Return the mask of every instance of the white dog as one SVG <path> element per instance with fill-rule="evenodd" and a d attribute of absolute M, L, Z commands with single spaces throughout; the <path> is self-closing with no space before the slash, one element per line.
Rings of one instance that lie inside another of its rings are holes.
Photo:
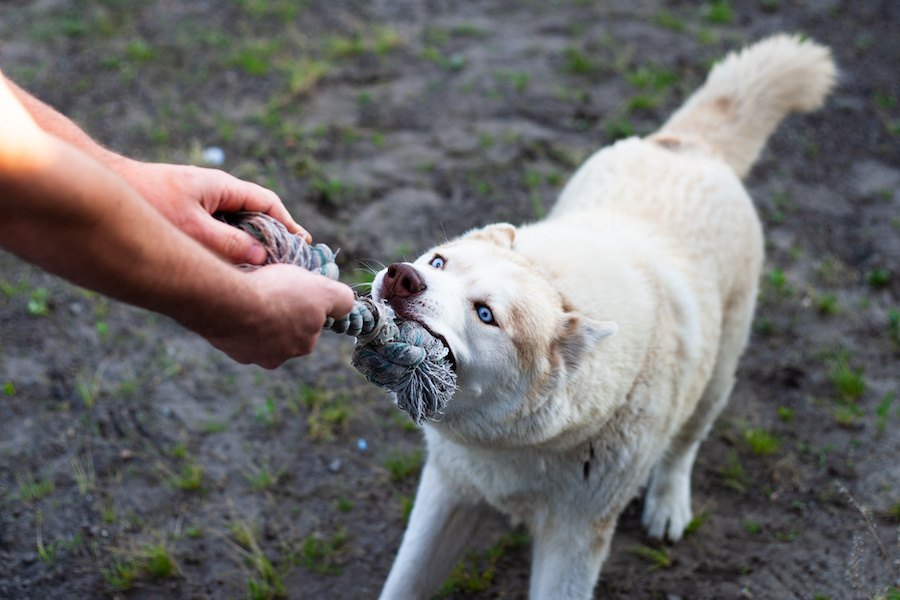
<path fill-rule="evenodd" d="M 381 597 L 390 600 L 429 598 L 451 571 L 488 504 L 529 527 L 534 543 L 530 593 L 532 598 L 590 598 L 622 509 L 646 485 L 643 521 L 651 537 L 678 540 L 691 519 L 690 475 L 698 447 L 730 394 L 738 361 L 748 339 L 763 257 L 763 238 L 759 219 L 740 180 L 754 163 L 766 140 L 787 113 L 819 108 L 837 76 L 828 48 L 780 34 L 730 56 L 715 67 L 705 83 L 657 133 L 644 139 L 629 138 L 595 154 L 576 172 L 546 220 L 518 228 L 505 224 L 490 225 L 430 250 L 413 263 L 396 263 L 376 276 L 372 295 L 389 302 L 400 316 L 420 322 L 449 346 L 460 387 L 441 416 L 424 427 L 428 453 L 408 528 Z"/>

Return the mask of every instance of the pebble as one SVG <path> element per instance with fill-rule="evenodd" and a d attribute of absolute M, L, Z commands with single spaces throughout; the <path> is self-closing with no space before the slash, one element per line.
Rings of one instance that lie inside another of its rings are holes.
<path fill-rule="evenodd" d="M 210 146 L 202 150 L 201 155 L 202 160 L 207 164 L 211 166 L 218 167 L 224 163 L 225 159 L 225 153 L 222 148 L 215 146 Z"/>
<path fill-rule="evenodd" d="M 366 440 L 363 438 L 359 438 L 357 441 L 357 448 L 361 451 L 365 451 L 369 448 L 368 447 Z"/>
<path fill-rule="evenodd" d="M 333 473 L 337 473 L 341 470 L 342 466 L 342 462 L 340 458 L 335 458 L 330 462 L 328 466 L 328 470 Z"/>

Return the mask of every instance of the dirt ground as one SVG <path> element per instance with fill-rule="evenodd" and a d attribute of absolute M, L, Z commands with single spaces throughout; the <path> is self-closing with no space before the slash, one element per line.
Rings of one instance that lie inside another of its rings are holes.
<path fill-rule="evenodd" d="M 0 4 L 0 68 L 116 150 L 142 159 L 201 164 L 212 146 L 224 150 L 223 169 L 274 188 L 317 239 L 338 247 L 345 281 L 366 282 L 368 267 L 415 256 L 434 242 L 491 221 L 527 222 L 544 214 L 568 176 L 591 151 L 621 136 L 649 133 L 701 82 L 711 62 L 728 50 L 776 31 L 801 32 L 832 47 L 841 70 L 840 85 L 823 111 L 790 118 L 775 135 L 746 182 L 767 227 L 768 252 L 758 316 L 732 400 L 703 447 L 693 476 L 695 523 L 679 545 L 655 544 L 641 530 L 639 499 L 624 514 L 595 596 L 619 599 L 900 599 L 900 70 L 900 3 L 889 0 L 624 1 L 486 1 L 168 0 L 17 0 Z M 400 542 L 423 454 L 420 434 L 397 409 L 350 367 L 351 340 L 325 333 L 314 357 L 294 360 L 274 372 L 235 364 L 165 318 L 109 301 L 0 254 L 0 598 L 374 598 Z M 495 518 L 441 592 L 444 598 L 524 598 L 528 592 L 528 535 Z"/>

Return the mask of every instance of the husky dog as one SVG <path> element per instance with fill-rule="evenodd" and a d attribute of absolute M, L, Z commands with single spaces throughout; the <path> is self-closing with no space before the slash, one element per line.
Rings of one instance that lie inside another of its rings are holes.
<path fill-rule="evenodd" d="M 770 134 L 789 112 L 818 109 L 834 83 L 837 73 L 827 47 L 779 34 L 727 57 L 713 68 L 704 85 L 653 136 L 623 140 L 594 154 L 571 178 L 547 219 L 517 228 L 508 224 L 490 224 L 430 250 L 412 263 L 393 263 L 373 281 L 373 297 L 388 302 L 400 317 L 419 322 L 448 346 L 460 387 L 442 414 L 423 428 L 428 452 L 409 524 L 381 597 L 390 600 L 429 598 L 451 571 L 488 506 L 528 525 L 534 543 L 530 590 L 531 598 L 591 598 L 621 510 L 646 487 L 642 521 L 651 537 L 679 540 L 691 519 L 690 476 L 699 445 L 729 397 L 740 356 L 748 340 L 763 259 L 763 235 L 756 211 L 740 180 L 752 166 Z"/>

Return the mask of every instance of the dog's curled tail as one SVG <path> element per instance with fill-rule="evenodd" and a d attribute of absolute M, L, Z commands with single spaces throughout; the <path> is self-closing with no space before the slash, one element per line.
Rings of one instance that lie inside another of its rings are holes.
<path fill-rule="evenodd" d="M 807 112 L 820 107 L 836 81 L 837 71 L 829 48 L 795 36 L 779 34 L 763 40 L 738 52 L 732 52 L 714 66 L 706 81 L 666 123 L 654 137 L 661 142 L 670 137 L 700 138 L 719 152 L 740 178 L 744 177 L 754 163 L 770 135 L 787 114 L 794 111 Z"/>

